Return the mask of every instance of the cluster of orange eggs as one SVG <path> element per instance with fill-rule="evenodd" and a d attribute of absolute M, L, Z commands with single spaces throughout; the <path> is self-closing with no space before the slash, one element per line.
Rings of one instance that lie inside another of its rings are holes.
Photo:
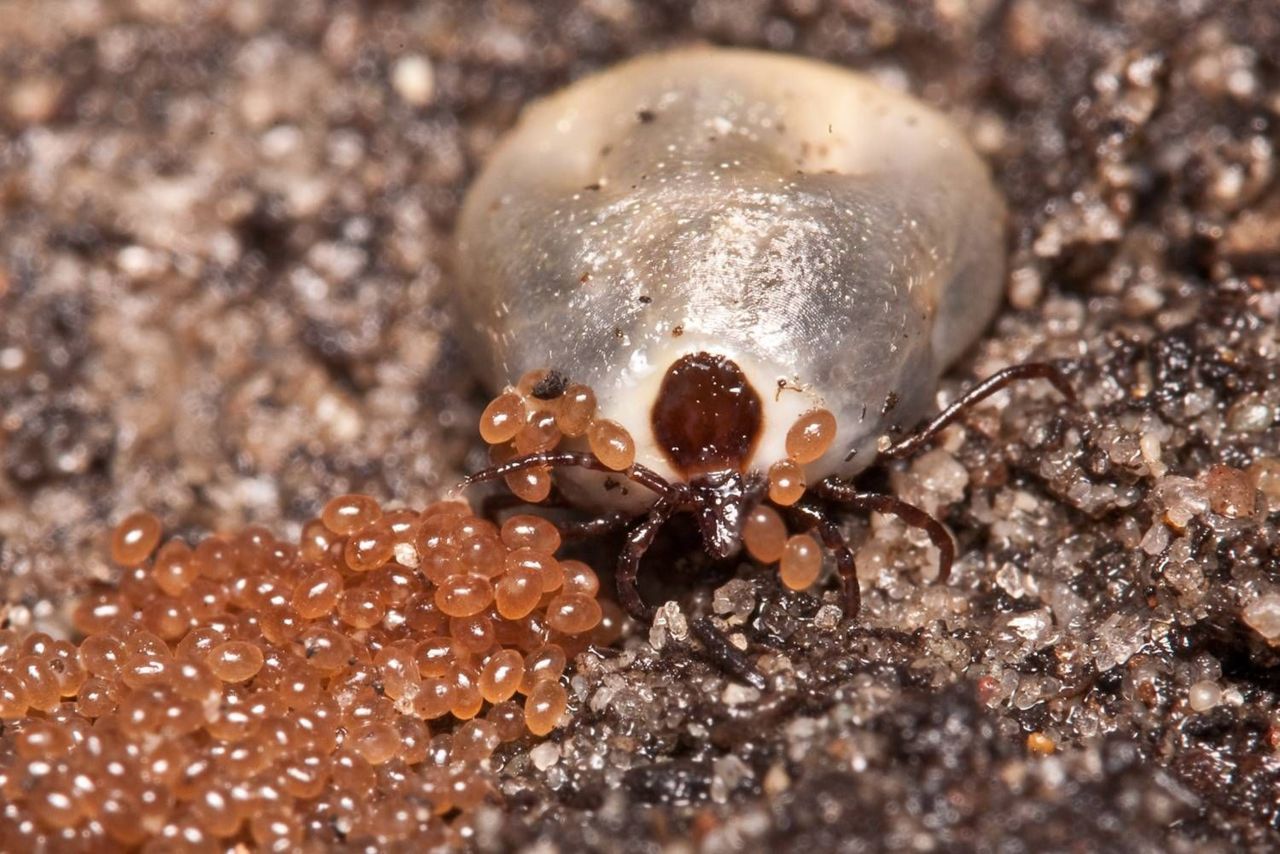
<path fill-rule="evenodd" d="M 795 590 L 805 590 L 816 582 L 822 570 L 822 551 L 817 541 L 807 533 L 789 534 L 784 521 L 775 509 L 763 503 L 751 509 L 744 522 L 742 534 L 744 547 L 753 558 L 764 564 L 778 563 L 780 579 L 788 587 Z M 819 459 L 829 450 L 835 438 L 836 426 L 834 415 L 828 410 L 819 408 L 801 415 L 789 429 L 784 442 L 788 457 L 773 464 L 768 471 L 768 498 L 776 505 L 787 508 L 803 498 L 806 488 L 803 466 Z"/>
<path fill-rule="evenodd" d="M 559 724 L 569 700 L 561 678 L 568 659 L 590 643 L 616 639 L 618 611 L 597 602 L 598 580 L 586 564 L 554 557 L 561 542 L 556 528 L 541 518 L 517 515 L 498 527 L 457 502 L 440 502 L 421 512 L 383 508 L 368 496 L 350 495 L 333 499 L 292 545 L 257 527 L 205 539 L 193 548 L 175 538 L 161 545 L 161 524 L 149 513 L 131 515 L 114 530 L 110 553 L 123 572 L 118 584 L 88 595 L 73 608 L 80 643 L 0 629 L 0 851 L 141 848 L 145 850 L 221 850 L 241 842 L 270 850 L 323 849 L 344 840 L 440 839 L 462 832 L 441 816 L 465 814 L 493 792 L 486 760 L 499 744 L 531 733 L 543 736 Z"/>
<path fill-rule="evenodd" d="M 490 402 L 482 414 L 480 424 L 481 437 L 490 445 L 490 459 L 496 465 L 519 456 L 555 450 L 564 439 L 584 439 L 593 454 L 602 464 L 616 471 L 626 470 L 635 462 L 635 443 L 629 432 L 617 422 L 596 416 L 597 399 L 591 388 L 585 385 L 568 383 L 555 372 L 540 370 L 527 373 L 511 388 Z M 543 501 L 549 495 L 552 483 L 550 470 L 546 466 L 531 468 L 506 476 L 507 487 L 520 499 L 532 503 Z"/>

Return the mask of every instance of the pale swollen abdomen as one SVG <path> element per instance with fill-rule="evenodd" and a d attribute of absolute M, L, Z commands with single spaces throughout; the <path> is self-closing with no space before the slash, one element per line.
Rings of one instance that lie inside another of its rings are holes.
<path fill-rule="evenodd" d="M 654 436 L 653 415 L 659 388 L 672 365 L 689 354 L 707 353 L 733 360 L 760 397 L 762 425 L 745 462 L 760 472 L 785 456 L 785 433 L 801 414 L 822 406 L 835 414 L 838 436 L 828 452 L 805 468 L 809 482 L 831 473 L 853 474 L 874 460 L 876 440 L 893 426 L 910 427 L 927 410 L 944 367 L 973 342 L 996 310 L 1002 292 L 1004 207 L 985 166 L 956 127 L 934 109 L 859 74 L 807 59 L 742 50 L 692 49 L 643 57 L 585 79 L 532 105 L 494 153 L 467 196 L 457 232 L 458 294 L 489 380 L 499 388 L 532 369 L 552 368 L 595 389 L 601 414 L 626 426 L 636 443 L 638 461 L 675 480 L 689 475 Z M 603 492 L 587 498 L 617 504 Z"/>

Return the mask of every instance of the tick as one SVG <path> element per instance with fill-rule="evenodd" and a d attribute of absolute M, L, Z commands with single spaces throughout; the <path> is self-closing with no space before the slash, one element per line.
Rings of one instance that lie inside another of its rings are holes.
<path fill-rule="evenodd" d="M 677 512 L 695 516 L 708 554 L 722 560 L 742 550 L 765 562 L 779 561 L 784 583 L 807 587 L 820 573 L 822 545 L 832 552 L 842 579 L 847 614 L 857 615 L 861 602 L 852 553 L 829 507 L 890 513 L 925 531 L 940 553 L 940 580 L 946 580 L 955 548 L 942 523 L 895 496 L 858 491 L 851 479 L 874 461 L 905 457 L 928 443 L 965 409 L 1015 380 L 1042 377 L 1070 398 L 1072 391 L 1058 371 L 1043 363 L 1013 366 L 985 380 L 905 439 L 900 428 L 918 424 L 931 406 L 942 371 L 976 340 L 997 310 L 1003 289 L 1005 209 L 984 163 L 949 119 L 915 99 L 848 70 L 796 57 L 740 50 L 692 49 L 640 58 L 578 82 L 530 107 L 497 149 L 465 199 L 457 234 L 459 298 L 481 369 L 502 395 L 486 411 L 481 429 L 494 448 L 495 463 L 466 482 L 505 478 L 520 498 L 540 502 L 555 488 L 571 503 L 601 512 L 581 530 L 628 526 L 617 572 L 619 603 L 639 621 L 655 615 L 635 586 L 642 558 L 662 526 Z M 694 624 L 699 636 L 745 678 L 760 680 L 706 621 Z"/>

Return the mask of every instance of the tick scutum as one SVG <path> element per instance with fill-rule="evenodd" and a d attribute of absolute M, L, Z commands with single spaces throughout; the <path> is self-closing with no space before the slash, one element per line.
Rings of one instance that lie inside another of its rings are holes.
<path fill-rule="evenodd" d="M 680 357 L 666 372 L 652 410 L 651 421 L 654 437 L 674 467 L 688 479 L 709 473 L 744 472 L 759 438 L 763 424 L 761 399 L 739 366 L 728 358 L 704 351 Z"/>

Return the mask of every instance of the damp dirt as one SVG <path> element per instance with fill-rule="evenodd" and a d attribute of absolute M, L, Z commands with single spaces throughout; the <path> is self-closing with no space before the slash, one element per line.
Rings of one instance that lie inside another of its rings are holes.
<path fill-rule="evenodd" d="M 677 529 L 653 556 L 649 596 L 675 601 L 612 647 L 579 656 L 568 680 L 570 718 L 548 738 L 505 743 L 489 758 L 496 792 L 457 832 L 478 850 L 1272 850 L 1280 841 L 1280 194 L 1275 147 L 1280 139 L 1280 10 L 1268 2 L 1191 0 L 1122 2 L 811 0 L 357 3 L 144 0 L 58 4 L 3 1 L 0 5 L 0 605 L 9 627 L 65 632 L 71 595 L 117 578 L 106 548 L 112 525 L 142 507 L 188 538 L 258 523 L 292 539 L 330 496 L 356 491 L 405 506 L 425 506 L 485 459 L 475 425 L 487 395 L 473 380 L 448 303 L 448 243 L 461 196 L 492 145 L 530 99 L 630 54 L 695 42 L 762 47 L 828 59 L 911 90 L 956 118 L 990 162 L 1010 206 L 1008 302 L 989 332 L 945 378 L 939 402 L 998 368 L 1032 359 L 1058 360 L 1081 396 L 1073 409 L 1040 383 L 1013 388 L 951 428 L 935 449 L 868 477 L 939 514 L 956 536 L 961 555 L 948 585 L 935 584 L 928 544 L 890 518 L 848 519 L 863 582 L 863 615 L 845 620 L 832 584 L 818 597 L 784 590 L 769 571 L 708 565 Z M 762 693 L 709 667 L 687 641 L 689 619 L 707 613 L 752 650 L 769 685 Z"/>

